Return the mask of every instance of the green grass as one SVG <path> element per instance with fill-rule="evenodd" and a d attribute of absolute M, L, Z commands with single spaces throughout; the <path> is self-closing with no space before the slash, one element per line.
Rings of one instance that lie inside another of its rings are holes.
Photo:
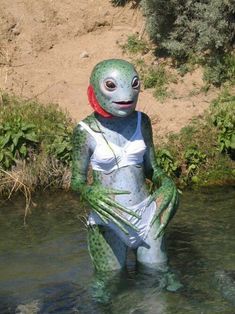
<path fill-rule="evenodd" d="M 131 35 L 127 38 L 127 42 L 121 46 L 124 52 L 132 54 L 145 54 L 150 50 L 149 46 L 146 41 L 142 40 L 144 39 L 139 39 L 137 35 Z"/>
<path fill-rule="evenodd" d="M 146 66 L 144 71 L 142 75 L 144 88 L 146 89 L 151 88 L 153 88 L 153 96 L 158 100 L 162 102 L 169 96 L 168 90 L 168 84 L 171 82 L 175 81 L 175 77 L 167 70 L 165 65 L 161 64 L 152 67 L 148 67 Z"/>

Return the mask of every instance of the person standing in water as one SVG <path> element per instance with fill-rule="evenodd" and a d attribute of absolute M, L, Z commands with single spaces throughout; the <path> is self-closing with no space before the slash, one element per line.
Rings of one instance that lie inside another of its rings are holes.
<path fill-rule="evenodd" d="M 167 262 L 167 258 L 164 243 L 164 235 L 165 229 L 177 209 L 178 203 L 178 192 L 174 183 L 158 166 L 156 162 L 154 145 L 153 144 L 151 123 L 149 117 L 144 113 L 136 110 L 137 101 L 140 90 L 140 82 L 138 74 L 132 64 L 124 60 L 118 59 L 109 59 L 101 62 L 96 65 L 91 74 L 88 90 L 88 97 L 94 112 L 79 123 L 74 129 L 73 142 L 73 160 L 71 186 L 74 191 L 78 192 L 89 204 L 91 211 L 88 217 L 88 247 L 92 262 L 97 271 L 111 271 L 125 268 L 128 247 L 136 251 L 136 258 L 138 262 L 146 266 L 156 269 Z M 87 178 L 89 164 L 93 171 L 93 182 L 88 185 Z M 152 183 L 151 193 L 146 181 L 148 178 Z"/>

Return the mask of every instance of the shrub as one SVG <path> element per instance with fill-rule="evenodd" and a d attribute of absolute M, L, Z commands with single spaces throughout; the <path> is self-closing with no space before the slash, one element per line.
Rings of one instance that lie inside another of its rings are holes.
<path fill-rule="evenodd" d="M 157 154 L 158 162 L 164 169 L 169 174 L 175 177 L 180 186 L 188 186 L 192 184 L 204 185 L 211 184 L 235 183 L 234 165 L 235 131 L 235 97 L 231 95 L 227 92 L 223 92 L 211 105 L 209 111 L 205 114 L 204 118 L 195 118 L 188 126 L 184 128 L 177 134 L 173 134 L 169 136 L 167 143 L 157 145 L 161 148 Z"/>
<path fill-rule="evenodd" d="M 226 81 L 231 81 L 231 83 L 235 83 L 235 56 L 234 54 L 230 54 L 224 55 L 219 54 L 219 55 L 209 57 L 205 66 L 204 76 L 203 78 L 208 85 L 212 84 L 216 86 L 219 86 Z"/>
<path fill-rule="evenodd" d="M 166 50 L 170 55 L 180 59 L 187 57 L 193 52 L 199 53 L 206 52 L 213 55 L 216 52 L 220 51 L 224 52 L 231 48 L 234 40 L 234 16 L 235 8 L 232 0 L 205 0 L 193 1 L 189 0 L 181 1 L 171 0 L 167 1 L 163 0 L 142 0 L 142 6 L 147 19 L 147 26 L 150 36 L 158 45 L 160 49 Z"/>
<path fill-rule="evenodd" d="M 73 126 L 68 116 L 55 105 L 44 106 L 38 103 L 25 101 L 6 95 L 2 95 L 2 104 L 0 108 L 0 146 L 1 150 L 0 157 L 0 166 L 5 169 L 9 169 L 16 164 L 16 161 L 22 159 L 30 161 L 36 158 L 35 156 L 39 153 L 44 153 L 69 166 L 71 160 L 71 152 L 72 148 L 71 143 L 71 138 Z"/>
<path fill-rule="evenodd" d="M 26 123 L 22 121 L 21 117 L 13 117 L 13 119 L 9 121 L 2 121 L 2 125 L 0 127 L 0 164 L 2 164 L 3 168 L 8 169 L 14 164 L 17 158 L 19 159 L 23 158 L 24 159 L 29 156 L 30 150 L 34 150 L 38 143 L 38 140 L 35 131 L 36 127 L 34 124 Z"/>
<path fill-rule="evenodd" d="M 212 116 L 212 120 L 213 124 L 217 127 L 218 131 L 218 143 L 220 152 L 230 153 L 234 156 L 235 146 L 235 96 L 231 96 L 226 90 L 221 96 L 212 103 L 211 108 Z"/>
<path fill-rule="evenodd" d="M 124 52 L 129 52 L 127 53 L 135 54 L 139 53 L 142 54 L 146 54 L 149 50 L 148 44 L 143 40 L 142 39 L 138 39 L 137 35 L 130 35 L 129 37 L 128 35 L 127 42 L 123 45 L 121 46 Z"/>
<path fill-rule="evenodd" d="M 235 8 L 233 0 L 201 0 L 195 1 L 189 0 L 181 1 L 171 0 L 167 1 L 163 0 L 142 0 L 141 4 L 147 19 L 147 28 L 151 38 L 157 45 L 156 51 L 158 55 L 173 57 L 173 63 L 179 66 L 182 74 L 189 68 L 181 65 L 196 56 L 198 60 L 193 60 L 205 65 L 204 81 L 208 84 L 219 86 L 227 80 L 234 82 L 235 73 L 234 72 L 235 65 L 234 55 L 232 54 L 235 37 L 234 28 L 235 30 Z"/>
<path fill-rule="evenodd" d="M 196 179 L 195 181 L 196 174 L 198 173 L 200 167 L 206 160 L 207 156 L 205 153 L 201 152 L 198 146 L 197 145 L 194 145 L 187 147 L 185 151 L 184 152 L 184 157 L 187 171 L 186 172 L 186 178 L 183 180 L 186 180 L 187 182 L 194 181 L 195 183 Z"/>
<path fill-rule="evenodd" d="M 172 155 L 169 151 L 169 150 L 163 148 L 156 151 L 156 159 L 157 165 L 161 167 L 169 176 L 173 176 L 176 175 L 179 170 L 179 166 L 177 161 L 175 161 Z"/>

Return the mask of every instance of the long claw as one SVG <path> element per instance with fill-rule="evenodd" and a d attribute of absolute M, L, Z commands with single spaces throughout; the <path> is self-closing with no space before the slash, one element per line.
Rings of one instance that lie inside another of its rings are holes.
<path fill-rule="evenodd" d="M 106 199 L 105 200 L 105 201 L 107 204 L 113 206 L 111 207 L 115 207 L 119 209 L 120 209 L 126 213 L 127 213 L 139 219 L 142 217 L 133 211 L 123 206 L 117 202 L 112 200 L 108 198 Z"/>
<path fill-rule="evenodd" d="M 108 189 L 108 194 L 118 195 L 127 194 L 131 194 L 131 192 L 126 190 L 111 189 Z"/>
<path fill-rule="evenodd" d="M 116 219 L 118 219 L 122 221 L 123 223 L 127 225 L 133 229 L 138 232 L 139 231 L 138 228 L 133 225 L 127 220 L 121 216 L 121 215 L 114 211 L 109 208 L 110 207 L 105 204 L 106 203 L 101 202 L 100 205 L 101 209 L 107 212 Z"/>
<path fill-rule="evenodd" d="M 96 213 L 105 224 L 108 224 L 108 220 L 107 217 L 106 217 L 98 212 L 98 210 L 95 211 Z"/>
<path fill-rule="evenodd" d="M 152 195 L 149 199 L 149 201 L 148 201 L 146 206 L 148 207 L 154 200 L 154 197 Z"/>
<path fill-rule="evenodd" d="M 105 210 L 98 206 L 96 206 L 92 207 L 96 210 L 96 213 L 100 213 L 97 215 L 101 216 L 100 215 L 104 216 L 110 221 L 111 221 L 117 225 L 124 233 L 128 235 L 129 233 L 123 225 L 113 216 Z M 108 221 L 107 222 L 108 224 Z"/>
<path fill-rule="evenodd" d="M 172 200 L 166 200 L 164 201 L 163 201 L 159 207 L 159 212 L 155 214 L 153 218 L 152 217 L 151 226 L 152 226 L 156 220 L 160 217 L 163 212 L 167 207 L 171 201 Z"/>
<path fill-rule="evenodd" d="M 170 195 L 169 194 L 167 198 L 163 198 L 163 200 L 159 206 L 158 210 L 158 214 L 157 212 L 152 219 L 151 223 L 151 227 L 153 225 L 157 218 L 158 220 L 159 216 L 161 216 L 163 212 L 175 198 L 176 194 L 177 196 L 177 191 L 175 190 L 173 190 Z M 154 192 L 155 199 L 156 199 L 162 195 L 161 188 L 155 193 Z M 173 203 L 174 205 L 174 202 Z"/>
<path fill-rule="evenodd" d="M 154 237 L 155 240 L 163 234 L 163 231 L 165 227 L 163 223 L 162 226 L 161 224 L 157 232 Z"/>
<path fill-rule="evenodd" d="M 146 206 L 148 207 L 156 198 L 157 197 L 155 193 L 154 194 L 150 196 L 149 201 L 148 201 Z"/>
<path fill-rule="evenodd" d="M 171 215 L 173 214 L 172 212 L 175 205 L 175 201 L 177 196 L 177 192 L 175 191 L 173 195 L 173 197 L 171 201 L 169 206 L 163 211 L 159 214 L 157 218 L 159 221 L 159 223 L 162 219 L 163 221 L 164 222 L 160 223 L 160 227 L 158 229 L 157 233 L 155 235 L 155 239 L 156 239 L 162 235 L 164 230 L 167 226 L 170 220 Z"/>

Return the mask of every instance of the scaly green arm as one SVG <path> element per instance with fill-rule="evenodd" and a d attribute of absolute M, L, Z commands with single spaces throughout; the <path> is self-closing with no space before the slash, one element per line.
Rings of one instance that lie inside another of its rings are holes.
<path fill-rule="evenodd" d="M 149 205 L 154 199 L 156 201 L 159 208 L 158 213 L 155 214 L 151 222 L 152 226 L 155 222 L 159 227 L 154 237 L 157 238 L 162 235 L 165 229 L 170 221 L 174 215 L 178 206 L 179 200 L 178 191 L 175 184 L 172 179 L 167 176 L 161 168 L 157 165 L 156 160 L 154 145 L 153 146 L 152 129 L 151 124 L 149 118 L 145 115 L 143 119 L 143 132 L 145 139 L 146 145 L 148 149 L 145 155 L 145 167 L 146 177 L 152 181 L 153 185 L 153 191 L 149 201 Z"/>
<path fill-rule="evenodd" d="M 112 196 L 123 194 L 128 194 L 131 192 L 105 188 L 100 184 L 98 179 L 94 180 L 93 184 L 89 185 L 87 182 L 87 175 L 90 157 L 91 157 L 91 152 L 89 142 L 89 136 L 86 131 L 79 126 L 77 126 L 74 131 L 73 138 L 73 161 L 72 170 L 71 187 L 73 191 L 79 192 L 83 199 L 87 201 L 91 206 L 91 207 L 106 224 L 109 221 L 111 221 L 117 225 L 124 233 L 129 234 L 125 227 L 126 224 L 136 230 L 137 230 L 135 226 L 131 225 L 128 220 L 127 221 L 119 211 L 122 211 L 138 218 L 140 218 L 136 213 L 124 207 L 112 199 Z"/>

